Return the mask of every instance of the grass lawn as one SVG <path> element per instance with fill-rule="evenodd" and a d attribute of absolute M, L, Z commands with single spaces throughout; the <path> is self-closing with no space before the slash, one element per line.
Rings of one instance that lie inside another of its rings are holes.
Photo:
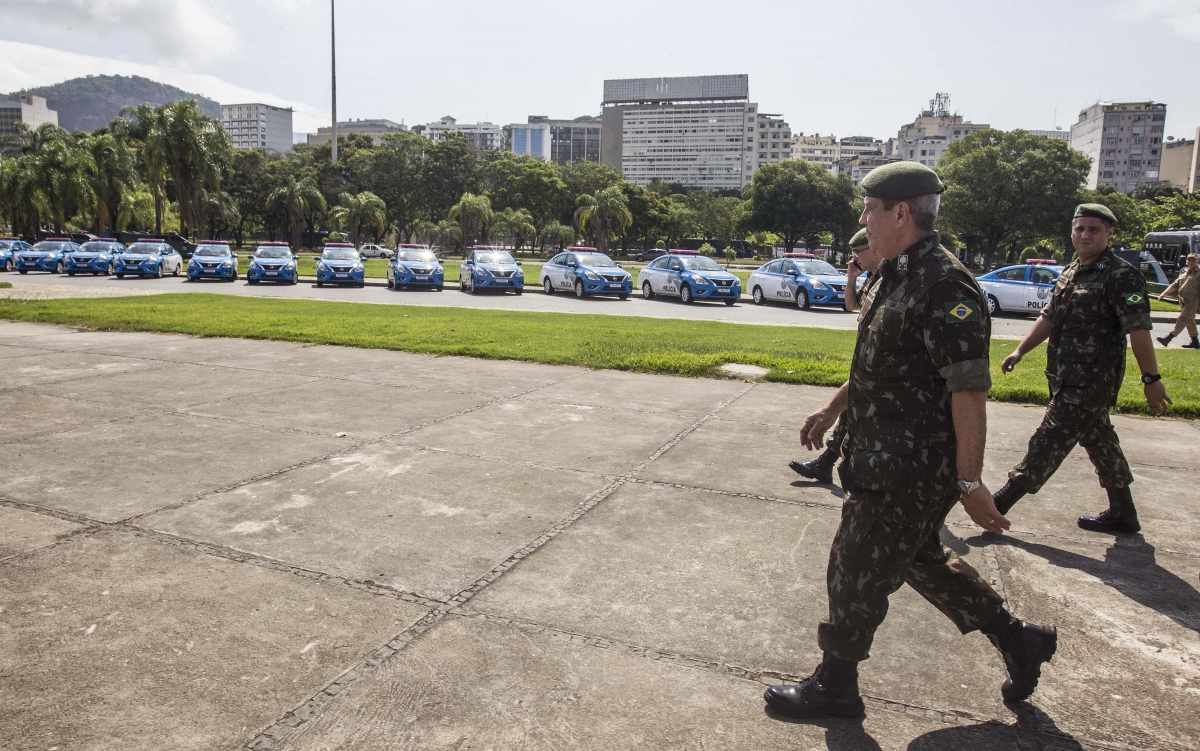
<path fill-rule="evenodd" d="M 194 293 L 142 297 L 32 301 L 0 300 L 0 319 L 68 324 L 101 330 L 154 331 L 196 335 L 267 339 L 580 366 L 686 376 L 716 376 L 720 365 L 731 362 L 755 364 L 771 370 L 765 380 L 837 387 L 847 378 L 854 344 L 855 332 L 812 328 L 761 326 L 619 316 L 540 313 L 258 298 Z M 995 340 L 992 345 L 993 388 L 990 395 L 993 400 L 1022 403 L 1044 403 L 1049 399 L 1044 375 L 1044 347 L 1027 356 L 1016 374 L 1000 375 L 999 364 L 1018 344 L 1011 340 Z M 1200 418 L 1200 353 L 1178 350 L 1158 351 L 1160 369 L 1174 402 L 1173 416 Z M 1118 411 L 1146 413 L 1135 361 L 1130 354 Z"/>

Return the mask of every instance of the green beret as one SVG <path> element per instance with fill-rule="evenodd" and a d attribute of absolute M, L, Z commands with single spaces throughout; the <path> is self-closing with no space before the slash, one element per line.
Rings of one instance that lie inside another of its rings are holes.
<path fill-rule="evenodd" d="M 1078 205 L 1072 218 L 1088 217 L 1097 218 L 1107 222 L 1114 227 L 1118 224 L 1116 217 L 1110 209 L 1102 204 L 1092 203 Z"/>
<path fill-rule="evenodd" d="M 915 162 L 901 161 L 874 168 L 863 180 L 861 184 L 866 196 L 886 200 L 903 200 L 931 194 L 941 194 L 946 187 L 933 169 Z"/>
<path fill-rule="evenodd" d="M 865 228 L 862 228 L 851 238 L 848 244 L 849 248 L 854 248 L 868 244 L 867 232 Z"/>

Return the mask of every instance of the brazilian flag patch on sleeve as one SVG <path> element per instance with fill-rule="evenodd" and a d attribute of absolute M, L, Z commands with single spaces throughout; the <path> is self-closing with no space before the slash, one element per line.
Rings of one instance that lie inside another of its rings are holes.
<path fill-rule="evenodd" d="M 1144 293 L 1137 292 L 1127 293 L 1124 296 L 1126 305 L 1133 306 L 1141 305 L 1147 302 L 1147 297 Z"/>
<path fill-rule="evenodd" d="M 970 301 L 959 301 L 957 302 L 946 303 L 946 320 L 953 323 L 958 322 L 980 321 L 978 302 Z"/>

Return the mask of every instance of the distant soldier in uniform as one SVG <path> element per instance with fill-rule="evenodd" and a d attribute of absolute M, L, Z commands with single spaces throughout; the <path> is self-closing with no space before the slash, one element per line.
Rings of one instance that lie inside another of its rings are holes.
<path fill-rule="evenodd" d="M 866 229 L 861 229 L 850 239 L 849 246 L 853 254 L 847 268 L 847 282 L 845 292 L 845 310 L 853 312 L 870 306 L 870 297 L 877 286 L 880 257 L 870 249 Z M 826 484 L 833 483 L 832 471 L 841 450 L 841 446 L 846 434 L 846 421 L 843 415 L 838 421 L 826 445 L 826 449 L 815 459 L 807 462 L 793 461 L 788 464 L 791 469 L 804 477 Z M 865 271 L 871 274 L 862 291 L 862 302 L 860 303 L 857 283 L 858 277 Z M 860 311 L 859 320 L 863 317 Z"/>
<path fill-rule="evenodd" d="M 1151 337 L 1152 323 L 1145 281 L 1139 270 L 1114 254 L 1108 246 L 1118 221 L 1112 212 L 1100 203 L 1077 206 L 1072 223 L 1072 241 L 1078 256 L 1059 276 L 1050 302 L 1015 351 L 1002 362 L 1002 372 L 1011 372 L 1027 353 L 1048 339 L 1046 372 L 1052 398 L 1042 422 L 1030 440 L 1027 456 L 1009 473 L 1009 480 L 994 496 L 999 512 L 1006 513 L 1027 493 L 1037 494 L 1077 443 L 1085 448 L 1107 493 L 1110 508 L 1100 514 L 1080 516 L 1078 526 L 1084 530 L 1108 533 L 1134 533 L 1141 529 L 1129 486 L 1134 480 L 1109 416 L 1109 408 L 1115 405 L 1126 370 L 1126 337 L 1142 372 L 1145 398 L 1153 413 L 1160 416 L 1170 400 L 1159 375 Z"/>
<path fill-rule="evenodd" d="M 828 616 L 817 628 L 823 659 L 810 678 L 795 686 L 771 686 L 764 695 L 770 709 L 795 717 L 859 716 L 864 709 L 857 682 L 857 664 L 868 658 L 875 631 L 886 615 L 889 596 L 907 582 L 966 633 L 980 629 L 1000 651 L 1010 675 L 1000 690 L 1006 701 L 1022 701 L 1033 693 L 1043 665 L 1056 652 L 1057 630 L 1019 621 L 1004 608 L 1002 599 L 972 567 L 941 545 L 939 534 L 947 515 L 960 499 L 973 520 L 988 531 L 1004 531 L 1009 525 L 993 506 L 991 494 L 981 481 L 986 431 L 986 394 L 991 384 L 989 364 L 990 321 L 982 292 L 969 271 L 942 246 L 934 227 L 944 186 L 932 169 L 910 162 L 899 162 L 874 169 L 861 183 L 867 197 L 860 222 L 866 225 L 871 249 L 881 256 L 877 286 L 861 320 L 849 379 L 826 406 L 806 418 L 800 438 L 813 449 L 843 412 L 847 423 L 840 475 L 846 495 L 827 570 Z"/>
<path fill-rule="evenodd" d="M 1191 340 L 1189 344 L 1182 345 L 1183 348 L 1200 349 L 1200 341 L 1197 337 L 1196 316 L 1200 303 L 1200 256 L 1192 253 L 1187 256 L 1186 270 L 1177 277 L 1171 285 L 1158 296 L 1160 302 L 1167 295 L 1176 294 L 1180 302 L 1180 314 L 1173 329 L 1167 336 L 1156 339 L 1162 346 L 1168 347 L 1172 339 L 1186 328 Z"/>

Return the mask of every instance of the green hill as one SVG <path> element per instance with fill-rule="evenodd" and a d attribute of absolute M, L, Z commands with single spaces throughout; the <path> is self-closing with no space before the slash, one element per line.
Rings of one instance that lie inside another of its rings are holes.
<path fill-rule="evenodd" d="M 110 123 L 123 107 L 149 103 L 155 106 L 185 99 L 196 99 L 205 114 L 220 118 L 220 105 L 211 99 L 139 76 L 117 76 L 101 75 L 76 78 L 49 86 L 37 87 L 9 94 L 7 98 L 14 99 L 21 93 L 28 93 L 46 98 L 48 107 L 58 112 L 59 126 L 71 131 L 82 130 L 90 131 Z"/>

